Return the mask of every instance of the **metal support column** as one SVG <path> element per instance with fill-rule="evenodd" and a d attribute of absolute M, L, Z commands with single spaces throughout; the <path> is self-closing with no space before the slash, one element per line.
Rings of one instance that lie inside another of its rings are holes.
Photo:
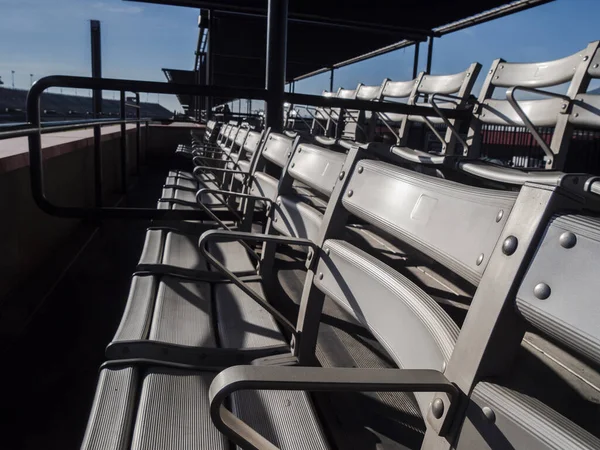
<path fill-rule="evenodd" d="M 420 42 L 416 41 L 418 42 L 415 42 L 415 51 L 414 55 L 413 72 L 412 78 L 414 79 L 417 77 L 418 71 L 419 58 Z"/>
<path fill-rule="evenodd" d="M 205 84 L 210 85 L 214 84 L 213 74 L 214 64 L 214 57 L 216 40 L 212 33 L 215 31 L 215 24 L 213 11 L 208 10 L 208 26 L 206 50 L 205 63 L 206 74 L 205 79 Z M 206 109 L 206 122 L 210 119 L 214 99 L 207 96 L 205 101 Z"/>
<path fill-rule="evenodd" d="M 103 201 L 102 186 L 102 165 L 101 142 L 101 126 L 93 126 L 94 156 L 94 181 L 95 205 L 98 207 L 102 206 Z M 90 20 L 91 46 L 91 69 L 93 78 L 102 78 L 101 59 L 101 35 L 100 22 L 96 20 Z M 99 119 L 102 111 L 102 90 L 93 90 L 93 110 L 94 118 Z"/>
<path fill-rule="evenodd" d="M 426 73 L 429 74 L 431 73 L 431 69 L 433 50 L 433 43 L 434 37 L 430 35 L 428 43 L 427 64 L 426 69 Z"/>
<path fill-rule="evenodd" d="M 330 73 L 330 79 L 329 92 L 333 92 L 334 80 L 334 68 L 331 68 Z"/>
<path fill-rule="evenodd" d="M 266 112 L 266 126 L 271 128 L 274 131 L 282 131 L 283 127 L 283 107 L 285 79 L 287 41 L 287 32 L 288 0 L 268 0 L 267 34 L 266 73 L 266 87 L 267 91 Z"/>
<path fill-rule="evenodd" d="M 136 125 L 136 175 L 139 175 L 140 171 L 141 146 L 141 123 L 140 125 L 141 111 L 140 96 L 139 91 L 136 95 L 136 102 L 137 106 L 136 111 L 136 120 L 137 118 Z"/>
<path fill-rule="evenodd" d="M 126 194 L 127 190 L 127 147 L 126 124 L 125 122 L 126 118 L 126 98 L 125 91 L 120 91 L 120 118 L 122 122 L 120 126 L 120 147 L 121 159 L 120 157 L 121 165 L 121 191 Z"/>

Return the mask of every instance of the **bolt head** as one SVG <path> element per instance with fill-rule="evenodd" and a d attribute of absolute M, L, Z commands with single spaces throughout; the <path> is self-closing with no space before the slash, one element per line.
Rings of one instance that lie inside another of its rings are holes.
<path fill-rule="evenodd" d="M 351 190 L 350 190 L 347 192 L 347 196 L 350 197 L 354 196 L 353 195 L 353 191 Z"/>
<path fill-rule="evenodd" d="M 575 234 L 571 232 L 567 231 L 565 231 L 560 235 L 559 240 L 560 245 L 564 248 L 569 249 L 575 246 L 577 242 L 577 238 Z"/>
<path fill-rule="evenodd" d="M 593 65 L 593 68 L 598 68 L 599 67 L 599 63 L 598 65 L 597 63 Z"/>
<path fill-rule="evenodd" d="M 482 408 L 482 412 L 487 421 L 491 423 L 495 423 L 496 417 L 495 412 L 490 408 L 486 406 Z"/>
<path fill-rule="evenodd" d="M 325 249 L 325 254 L 328 255 L 330 255 L 330 249 L 328 248 Z"/>
<path fill-rule="evenodd" d="M 358 168 L 358 172 L 359 174 L 363 173 L 364 168 L 361 166 L 359 167 Z"/>
<path fill-rule="evenodd" d="M 545 283 L 538 283 L 534 288 L 534 294 L 536 298 L 543 300 L 548 299 L 551 293 L 551 288 Z"/>
<path fill-rule="evenodd" d="M 341 172 L 340 172 L 339 176 L 339 180 L 342 180 L 344 178 L 345 174 L 345 172 L 343 171 Z"/>
<path fill-rule="evenodd" d="M 503 210 L 499 210 L 499 212 L 497 214 L 496 219 L 496 223 L 500 222 L 502 220 L 504 213 L 504 211 Z"/>
<path fill-rule="evenodd" d="M 322 272 L 320 272 L 318 276 L 319 280 L 322 280 L 324 276 Z"/>
<path fill-rule="evenodd" d="M 432 403 L 431 408 L 433 416 L 437 419 L 439 419 L 443 416 L 444 410 L 444 403 L 442 399 L 440 398 L 436 398 Z"/>
<path fill-rule="evenodd" d="M 476 261 L 476 265 L 479 266 L 481 265 L 484 259 L 484 255 L 482 252 L 478 257 Z"/>
<path fill-rule="evenodd" d="M 504 241 L 502 245 L 502 250 L 504 254 L 509 256 L 513 254 L 516 250 L 518 246 L 518 239 L 514 236 L 508 236 Z"/>
<path fill-rule="evenodd" d="M 295 167 L 295 163 L 292 163 L 291 166 L 292 168 Z"/>
<path fill-rule="evenodd" d="M 587 61 L 589 59 L 589 55 L 588 57 L 587 55 L 583 57 L 583 61 Z"/>

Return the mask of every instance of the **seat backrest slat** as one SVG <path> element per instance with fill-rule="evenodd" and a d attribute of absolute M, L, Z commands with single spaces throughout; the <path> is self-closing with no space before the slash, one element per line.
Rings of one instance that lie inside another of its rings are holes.
<path fill-rule="evenodd" d="M 348 211 L 388 232 L 438 261 L 473 284 L 478 284 L 516 198 L 516 193 L 495 191 L 467 186 L 441 179 L 431 177 L 376 161 L 361 161 L 351 179 L 342 201 Z"/>
<path fill-rule="evenodd" d="M 282 168 L 287 164 L 288 159 L 291 155 L 291 148 L 293 139 L 284 135 L 274 133 L 270 133 L 262 151 L 262 155 L 264 158 Z"/>
<path fill-rule="evenodd" d="M 321 291 L 334 300 L 355 317 L 374 334 L 400 368 L 414 368 L 443 370 L 444 363 L 448 361 L 458 335 L 458 327 L 435 301 L 408 279 L 368 254 L 346 242 L 338 240 L 327 240 L 323 245 L 323 251 L 316 270 L 315 284 Z M 425 415 L 432 399 L 432 393 L 415 394 L 422 412 Z"/>
<path fill-rule="evenodd" d="M 262 135 L 260 132 L 250 131 L 244 143 L 243 147 L 246 152 L 254 154 L 258 150 L 260 143 Z"/>
<path fill-rule="evenodd" d="M 313 188 L 325 195 L 329 197 L 331 194 L 336 181 L 342 169 L 346 156 L 345 154 L 324 149 L 315 145 L 307 144 L 300 144 L 293 156 L 289 166 L 288 171 L 292 177 Z"/>

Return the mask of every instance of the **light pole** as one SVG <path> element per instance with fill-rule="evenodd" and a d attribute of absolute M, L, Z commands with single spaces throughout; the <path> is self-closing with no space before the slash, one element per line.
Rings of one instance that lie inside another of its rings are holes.
<path fill-rule="evenodd" d="M 33 74 L 30 74 L 30 87 L 32 86 L 33 82 Z"/>
<path fill-rule="evenodd" d="M 12 82 L 12 87 L 14 90 L 15 86 L 14 81 L 14 77 L 15 71 L 13 70 L 11 70 Z"/>

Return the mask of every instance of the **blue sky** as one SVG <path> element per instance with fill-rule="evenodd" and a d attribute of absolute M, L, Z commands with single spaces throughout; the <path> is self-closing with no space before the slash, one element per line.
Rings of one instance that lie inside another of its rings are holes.
<path fill-rule="evenodd" d="M 107 77 L 165 81 L 161 67 L 192 69 L 197 35 L 197 20 L 198 10 L 115 0 L 0 0 L 0 75 L 6 86 L 11 86 L 11 70 L 15 70 L 15 85 L 19 88 L 29 88 L 31 72 L 35 78 L 52 74 L 90 75 L 89 37 L 89 19 L 102 21 L 103 74 Z M 449 73 L 462 71 L 473 61 L 481 62 L 485 71 L 495 58 L 524 62 L 556 59 L 573 53 L 583 48 L 591 41 L 599 39 L 600 0 L 558 0 L 549 4 L 448 35 L 435 41 L 432 73 Z M 412 74 L 413 48 L 407 48 L 335 71 L 334 86 L 355 87 L 359 81 L 368 84 L 380 84 L 385 77 L 398 80 L 410 79 Z M 329 77 L 326 73 L 297 83 L 295 92 L 318 93 L 329 86 Z M 158 100 L 171 110 L 179 106 L 175 100 L 164 95 Z M 419 70 L 425 68 L 426 49 L 422 46 Z M 149 101 L 157 101 L 157 94 L 150 94 Z M 475 87 L 477 93 L 483 76 Z"/>

